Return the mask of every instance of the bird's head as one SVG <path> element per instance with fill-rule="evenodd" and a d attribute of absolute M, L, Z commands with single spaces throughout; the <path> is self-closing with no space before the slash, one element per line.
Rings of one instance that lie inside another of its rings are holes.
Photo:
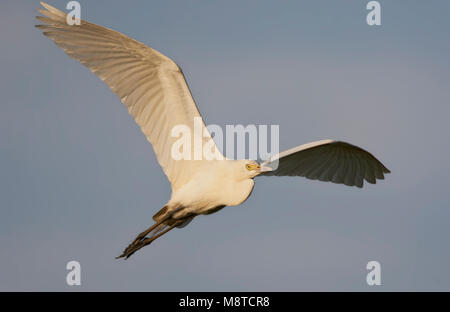
<path fill-rule="evenodd" d="M 243 177 L 248 178 L 253 178 L 263 172 L 267 170 L 267 168 L 263 166 L 262 166 L 257 162 L 253 160 L 243 160 L 239 161 L 239 169 L 242 174 Z"/>

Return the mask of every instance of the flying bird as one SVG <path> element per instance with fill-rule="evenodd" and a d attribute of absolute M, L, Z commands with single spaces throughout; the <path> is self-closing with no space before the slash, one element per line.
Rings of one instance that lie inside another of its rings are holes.
<path fill-rule="evenodd" d="M 116 31 L 82 20 L 80 25 L 68 25 L 65 13 L 45 3 L 40 3 L 46 9 L 38 9 L 43 16 L 36 17 L 42 24 L 36 26 L 68 55 L 88 68 L 110 87 L 113 92 L 118 96 L 153 147 L 157 159 L 170 182 L 172 190 L 171 197 L 167 204 L 153 216 L 154 224 L 135 238 L 118 258 L 128 258 L 140 249 L 174 228 L 182 228 L 199 215 L 207 215 L 218 211 L 226 206 L 235 206 L 244 202 L 250 195 L 254 186 L 254 178 L 258 176 L 299 176 L 314 180 L 328 181 L 362 188 L 364 179 L 371 184 L 376 183 L 376 179 L 384 179 L 384 174 L 391 172 L 370 153 L 361 148 L 341 141 L 323 140 L 301 145 L 273 156 L 261 163 L 251 160 L 234 160 L 223 157 L 211 160 L 175 159 L 171 154 L 171 147 L 177 139 L 171 135 L 171 129 L 178 125 L 184 125 L 193 130 L 193 120 L 201 117 L 181 69 L 173 60 L 153 49 Z M 201 118 L 202 135 L 200 139 L 202 144 L 213 141 Z"/>

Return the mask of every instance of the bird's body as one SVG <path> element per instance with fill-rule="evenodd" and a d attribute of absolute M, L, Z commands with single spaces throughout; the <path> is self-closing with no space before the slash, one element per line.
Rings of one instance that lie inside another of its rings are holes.
<path fill-rule="evenodd" d="M 296 147 L 273 156 L 268 160 L 260 164 L 253 160 L 233 160 L 225 158 L 218 150 L 204 124 L 179 66 L 169 58 L 141 43 L 113 30 L 81 20 L 81 25 L 67 25 L 66 14 L 47 4 L 40 2 L 46 10 L 38 10 L 44 15 L 36 18 L 45 24 L 35 26 L 40 29 L 71 57 L 79 61 L 104 81 L 126 106 L 128 111 L 152 145 L 158 161 L 171 184 L 172 194 L 166 205 L 154 215 L 154 224 L 148 229 L 138 235 L 119 257 L 128 258 L 138 250 L 149 244 L 175 227 L 184 227 L 197 215 L 214 213 L 226 206 L 240 205 L 249 197 L 255 184 L 254 178 L 258 176 L 302 176 L 313 180 L 328 181 L 362 188 L 364 180 L 370 183 L 376 183 L 376 179 L 382 179 L 389 170 L 371 154 L 360 148 L 345 142 L 330 140 L 317 141 Z M 194 134 L 188 141 L 195 147 L 187 153 L 187 157 L 180 159 L 173 156 L 172 147 L 177 144 L 172 132 L 180 126 Z M 200 142 L 200 151 L 206 146 L 213 147 L 213 159 L 198 160 L 195 156 L 197 150 L 195 142 Z M 200 135 L 196 133 L 196 121 L 200 120 Z"/>
<path fill-rule="evenodd" d="M 173 193 L 170 200 L 166 205 L 170 210 L 174 210 L 178 207 L 185 206 L 183 210 L 175 213 L 174 217 L 182 217 L 189 214 L 206 214 L 217 207 L 222 206 L 235 206 L 244 202 L 252 192 L 254 185 L 253 177 L 246 174 L 244 163 L 249 162 L 246 160 L 232 160 L 226 159 L 224 160 L 213 160 L 208 162 L 209 169 L 204 170 L 198 172 L 192 176 L 191 180 Z"/>

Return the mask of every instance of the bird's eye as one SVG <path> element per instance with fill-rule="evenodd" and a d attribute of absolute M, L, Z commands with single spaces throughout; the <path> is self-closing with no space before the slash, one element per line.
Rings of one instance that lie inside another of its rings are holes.
<path fill-rule="evenodd" d="M 246 167 L 247 170 L 251 171 L 252 170 L 252 166 L 249 164 L 247 164 Z"/>

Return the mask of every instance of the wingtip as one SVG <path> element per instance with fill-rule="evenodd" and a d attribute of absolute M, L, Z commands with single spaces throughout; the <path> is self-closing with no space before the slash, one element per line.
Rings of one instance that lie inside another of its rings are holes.
<path fill-rule="evenodd" d="M 41 6 L 45 8 L 48 11 L 44 11 L 41 9 L 39 9 L 37 10 L 45 15 L 46 15 L 49 13 L 53 14 L 60 17 L 65 17 L 65 13 L 50 5 L 42 1 L 40 1 Z M 46 12 L 47 12 L 47 14 L 43 13 Z"/>
<path fill-rule="evenodd" d="M 45 2 L 41 1 L 40 0 L 40 5 L 45 8 L 48 9 L 55 9 L 55 8 Z"/>
<path fill-rule="evenodd" d="M 51 11 L 51 9 L 55 9 L 55 8 L 48 4 L 42 1 L 40 1 L 40 5 L 44 8 L 49 11 Z M 41 8 L 40 10 L 42 10 Z"/>

